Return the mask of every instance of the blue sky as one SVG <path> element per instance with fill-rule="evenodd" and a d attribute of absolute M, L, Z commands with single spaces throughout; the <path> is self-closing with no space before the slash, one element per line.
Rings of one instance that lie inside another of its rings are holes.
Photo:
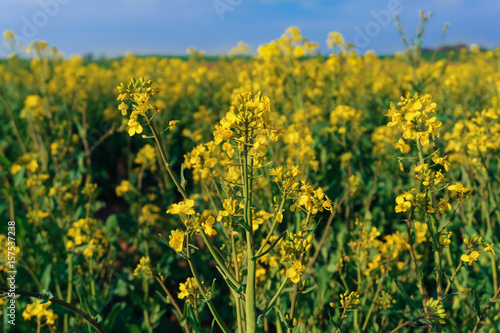
<path fill-rule="evenodd" d="M 433 12 L 434 16 L 429 23 L 424 46 L 436 46 L 445 22 L 451 23 L 444 44 L 463 42 L 467 44 L 476 43 L 490 48 L 500 46 L 499 30 L 500 0 L 328 0 L 117 0 L 0 0 L 0 32 L 10 28 L 27 42 L 35 39 L 44 40 L 57 47 L 66 55 L 92 53 L 96 56 L 117 56 L 129 51 L 135 54 L 185 54 L 187 47 L 193 46 L 210 54 L 226 54 L 239 40 L 251 45 L 254 53 L 258 45 L 280 37 L 286 28 L 293 25 L 300 28 L 304 36 L 320 43 L 320 51 L 327 52 L 325 41 L 329 31 L 341 32 L 347 41 L 357 43 L 359 52 L 374 50 L 379 54 L 388 54 L 402 49 L 402 43 L 396 31 L 393 19 L 388 20 L 387 12 L 397 11 L 403 23 L 410 33 L 414 35 L 420 9 Z M 0 55 L 7 54 L 4 48 Z"/>

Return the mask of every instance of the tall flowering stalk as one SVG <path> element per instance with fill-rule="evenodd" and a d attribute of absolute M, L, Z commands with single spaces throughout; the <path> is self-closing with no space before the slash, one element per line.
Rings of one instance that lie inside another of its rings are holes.
<path fill-rule="evenodd" d="M 123 84 L 118 87 L 120 94 L 118 99 L 122 101 L 119 108 L 125 116 L 131 107 L 123 101 L 132 100 L 132 109 L 128 123 L 128 134 L 132 136 L 144 132 L 139 117 L 143 116 L 155 139 L 165 167 L 183 198 L 181 202 L 172 204 L 167 213 L 179 216 L 186 229 L 172 230 L 168 243 L 170 247 L 188 261 L 199 295 L 207 304 L 215 319 L 224 332 L 230 331 L 212 303 L 213 290 L 207 290 L 193 262 L 191 239 L 199 234 L 217 264 L 217 268 L 231 290 L 235 302 L 238 331 L 250 333 L 257 331 L 257 284 L 266 272 L 261 263 L 264 259 L 272 267 L 277 265 L 278 260 L 267 257 L 269 252 L 280 244 L 281 262 L 286 264 L 283 281 L 263 312 L 264 317 L 269 313 L 283 292 L 288 280 L 295 284 L 291 304 L 290 314 L 282 319 L 290 332 L 297 322 L 294 313 L 296 301 L 300 290 L 298 284 L 303 278 L 305 271 L 304 260 L 312 245 L 313 236 L 310 230 L 313 216 L 319 212 L 332 209 L 332 202 L 320 188 L 316 189 L 299 177 L 303 171 L 297 166 L 289 166 L 285 171 L 281 166 L 268 170 L 281 192 L 281 199 L 274 197 L 270 213 L 264 210 L 255 211 L 254 193 L 259 190 L 259 180 L 263 175 L 262 169 L 267 168 L 268 148 L 269 143 L 278 140 L 281 131 L 273 120 L 274 108 L 268 97 L 250 93 L 236 94 L 227 113 L 215 127 L 214 140 L 208 144 L 199 146 L 186 156 L 187 167 L 194 169 L 195 181 L 203 180 L 217 215 L 217 219 L 208 211 L 197 213 L 194 200 L 186 192 L 184 186 L 173 171 L 152 120 L 159 110 L 149 99 L 159 92 L 157 87 L 141 78 L 137 80 L 133 79 L 127 86 Z M 290 241 L 281 242 L 284 232 L 278 238 L 277 227 L 282 221 L 285 203 L 289 199 L 293 201 L 289 211 L 306 216 L 297 233 L 289 233 Z M 220 198 L 224 209 L 218 209 L 210 193 L 207 183 L 211 178 L 215 185 L 214 174 L 221 179 L 221 186 L 228 198 Z M 231 250 L 232 260 L 225 259 L 210 237 L 219 235 L 215 222 L 221 222 L 221 239 L 230 241 L 227 245 Z M 244 259 L 238 254 L 236 238 L 245 244 Z M 259 226 L 270 219 L 269 229 L 264 232 Z M 168 129 L 173 129 L 178 121 L 170 121 Z M 217 164 L 223 167 L 222 172 L 212 170 Z M 245 236 L 240 238 L 237 230 L 242 230 Z"/>
<path fill-rule="evenodd" d="M 479 246 L 484 246 L 483 252 L 493 252 L 492 246 L 476 235 L 473 235 L 472 240 L 465 239 L 464 242 L 467 246 L 465 254 L 461 256 L 461 260 L 454 272 L 446 288 L 443 287 L 445 271 L 443 265 L 443 250 L 451 244 L 452 232 L 446 231 L 456 212 L 461 202 L 471 198 L 473 192 L 459 183 L 451 185 L 445 175 L 451 165 L 446 156 L 440 156 L 438 149 L 429 152 L 429 148 L 435 147 L 434 140 L 440 136 L 438 129 L 443 125 L 435 116 L 437 106 L 430 95 L 408 94 L 396 106 L 392 103 L 387 116 L 391 117 L 391 122 L 387 123 L 389 127 L 396 126 L 403 132 L 402 137 L 394 146 L 405 154 L 410 154 L 410 157 L 399 158 L 400 169 L 404 170 L 403 160 L 416 160 L 412 170 L 418 184 L 418 188 L 413 188 L 397 196 L 395 211 L 400 214 L 409 211 L 407 222 L 408 228 L 409 248 L 416 273 L 426 320 L 429 324 L 436 325 L 439 332 L 445 323 L 446 314 L 442 302 L 446 296 L 456 275 L 465 262 L 470 266 L 478 260 L 479 252 L 474 250 Z M 413 243 L 414 221 L 417 214 L 422 214 L 430 234 L 433 247 L 436 270 L 435 274 L 437 299 L 426 300 L 427 296 L 423 287 L 423 278 L 418 266 Z M 445 197 L 437 198 L 439 193 L 446 189 L 455 194 L 457 201 L 454 209 L 450 203 L 450 199 Z M 440 229 L 439 220 L 448 213 L 449 219 Z M 412 145 L 416 146 L 416 157 L 411 155 Z"/>

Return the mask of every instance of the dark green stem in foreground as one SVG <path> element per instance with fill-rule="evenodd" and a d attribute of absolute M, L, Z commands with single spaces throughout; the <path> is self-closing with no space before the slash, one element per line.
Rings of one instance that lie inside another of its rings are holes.
<path fill-rule="evenodd" d="M 72 311 L 77 314 L 84 319 L 91 325 L 100 333 L 106 333 L 106 330 L 99 325 L 92 317 L 83 311 L 79 309 L 73 305 L 57 298 L 53 298 L 49 301 L 55 304 L 58 304 Z M 32 292 L 24 291 L 17 289 L 13 291 L 6 287 L 0 286 L 0 291 L 7 293 L 12 292 L 18 295 L 35 298 L 40 298 L 42 294 Z"/>

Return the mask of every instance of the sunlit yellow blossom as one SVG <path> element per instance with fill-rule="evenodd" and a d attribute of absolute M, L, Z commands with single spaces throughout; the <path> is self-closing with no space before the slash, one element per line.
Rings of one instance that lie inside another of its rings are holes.
<path fill-rule="evenodd" d="M 411 202 L 407 201 L 405 201 L 405 194 L 400 194 L 402 195 L 397 196 L 395 200 L 397 204 L 395 209 L 396 213 L 402 212 L 406 212 L 410 207 L 411 209 Z"/>
<path fill-rule="evenodd" d="M 172 206 L 167 211 L 168 214 L 175 214 L 179 215 L 181 214 L 192 215 L 196 214 L 193 208 L 194 206 L 194 200 L 190 199 L 187 199 L 176 204 L 172 204 Z"/>
<path fill-rule="evenodd" d="M 217 234 L 217 231 L 213 228 L 214 222 L 215 224 L 215 219 L 213 216 L 209 216 L 202 224 L 202 227 L 204 231 L 208 236 L 212 236 Z"/>
<path fill-rule="evenodd" d="M 406 143 L 405 142 L 401 137 L 398 142 L 394 144 L 394 146 L 397 150 L 398 148 L 402 153 L 406 154 L 410 152 L 411 150 L 411 146 Z"/>
<path fill-rule="evenodd" d="M 123 102 L 118 106 L 118 108 L 121 112 L 121 113 L 124 117 L 127 113 L 127 109 L 128 111 L 129 106 Z"/>
<path fill-rule="evenodd" d="M 129 128 L 128 131 L 129 136 L 133 136 L 135 134 L 139 134 L 143 132 L 143 128 L 139 122 L 133 119 L 129 119 L 128 124 L 127 124 Z"/>
<path fill-rule="evenodd" d="M 347 291 L 343 294 L 340 294 L 340 298 L 341 298 L 340 302 L 342 308 L 353 308 L 357 306 L 361 302 L 359 301 L 360 295 L 356 292 L 351 292 Z"/>
<path fill-rule="evenodd" d="M 145 256 L 147 257 L 141 257 L 139 264 L 138 264 L 133 273 L 134 276 L 145 275 L 145 276 L 149 276 L 153 274 L 152 272 L 151 263 L 149 256 Z"/>
<path fill-rule="evenodd" d="M 179 287 L 180 293 L 178 293 L 178 297 L 179 299 L 183 299 L 188 297 L 191 298 L 196 299 L 199 294 L 199 291 L 194 278 L 191 277 L 187 278 L 187 279 L 185 283 L 180 283 Z"/>
<path fill-rule="evenodd" d="M 34 317 L 40 320 L 48 325 L 54 325 L 56 320 L 58 319 L 58 315 L 54 314 L 53 310 L 49 309 L 51 303 L 50 301 L 43 304 L 41 304 L 42 300 L 38 299 L 32 303 L 27 305 L 22 314 L 22 315 L 25 320 L 29 320 Z"/>
<path fill-rule="evenodd" d="M 482 250 L 485 252 L 491 252 L 494 256 L 495 254 L 493 244 L 493 243 L 491 244 L 487 244 L 487 246 Z"/>
<path fill-rule="evenodd" d="M 33 173 L 38 169 L 38 165 L 39 166 L 37 161 L 36 160 L 32 160 L 26 165 L 26 169 L 32 173 Z"/>
<path fill-rule="evenodd" d="M 184 232 L 178 229 L 177 230 L 173 230 L 171 231 L 171 235 L 169 237 L 169 245 L 177 252 L 181 252 L 183 248 L 183 244 L 184 242 L 185 236 Z"/>
<path fill-rule="evenodd" d="M 444 213 L 446 211 L 451 211 L 452 208 L 448 198 L 440 198 L 440 202 L 437 204 L 438 208 L 438 210 L 442 213 Z"/>
<path fill-rule="evenodd" d="M 133 188 L 130 182 L 126 180 L 122 180 L 119 186 L 117 186 L 116 191 L 117 196 L 120 197 L 124 195 L 124 194 L 133 190 Z"/>
<path fill-rule="evenodd" d="M 446 314 L 441 301 L 439 300 L 435 300 L 431 297 L 426 303 L 427 307 L 429 311 L 429 315 L 435 318 L 433 319 L 441 324 L 445 324 L 446 323 L 444 319 L 446 318 Z"/>
<path fill-rule="evenodd" d="M 177 124 L 181 123 L 180 122 L 179 120 L 171 120 L 170 122 L 169 120 L 168 129 L 170 130 L 174 130 Z"/>
<path fill-rule="evenodd" d="M 445 247 L 451 244 L 451 240 L 450 239 L 452 235 L 452 234 L 451 230 L 450 232 L 442 234 L 439 237 L 439 242 L 441 246 Z"/>
<path fill-rule="evenodd" d="M 471 266 L 477 261 L 479 256 L 479 252 L 475 251 L 471 251 L 473 252 L 468 255 L 465 254 L 461 256 L 461 260 L 467 263 L 468 263 L 469 266 Z"/>
<path fill-rule="evenodd" d="M 293 260 L 292 266 L 286 270 L 286 277 L 290 279 L 293 283 L 298 283 L 305 269 L 305 268 L 299 260 L 295 260 L 294 262 Z"/>
<path fill-rule="evenodd" d="M 17 164 L 18 163 L 13 163 L 11 167 L 11 174 L 14 175 L 18 173 L 22 168 L 21 165 Z"/>
<path fill-rule="evenodd" d="M 443 157 L 438 157 L 436 154 L 432 159 L 434 163 L 442 165 L 445 169 L 447 171 L 449 171 L 449 167 L 451 164 L 447 160 L 447 156 Z"/>
<path fill-rule="evenodd" d="M 464 196 L 465 199 L 469 199 L 470 198 L 472 194 L 472 190 L 470 189 L 465 188 L 461 183 L 457 182 L 456 184 L 448 186 L 448 190 L 453 191 Z"/>

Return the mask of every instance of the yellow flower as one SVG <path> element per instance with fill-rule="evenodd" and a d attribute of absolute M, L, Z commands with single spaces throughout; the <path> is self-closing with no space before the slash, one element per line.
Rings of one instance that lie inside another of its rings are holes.
<path fill-rule="evenodd" d="M 32 173 L 33 173 L 38 169 L 38 165 L 37 161 L 33 159 L 33 160 L 30 161 L 26 166 L 27 170 L 31 172 Z"/>
<path fill-rule="evenodd" d="M 11 174 L 14 175 L 18 173 L 22 168 L 21 165 L 17 164 L 18 163 L 13 163 L 11 167 Z"/>
<path fill-rule="evenodd" d="M 6 30 L 3 35 L 3 38 L 6 40 L 10 40 L 15 38 L 14 34 L 12 30 Z"/>
<path fill-rule="evenodd" d="M 450 185 L 448 186 L 448 190 L 458 192 L 456 193 L 461 194 L 466 198 L 464 199 L 468 199 L 472 196 L 471 195 L 472 190 L 470 189 L 465 188 L 460 182 L 458 182 L 454 185 Z"/>
<path fill-rule="evenodd" d="M 487 244 L 486 242 L 487 246 L 483 249 L 485 253 L 486 252 L 490 252 L 493 253 L 494 256 L 495 254 L 493 246 L 493 242 L 492 244 Z"/>
<path fill-rule="evenodd" d="M 156 168 L 156 152 L 155 148 L 151 145 L 150 144 L 146 144 L 141 148 L 137 154 L 136 158 L 134 159 L 134 163 L 143 165 L 145 167 L 150 167 L 154 171 Z"/>
<path fill-rule="evenodd" d="M 214 222 L 215 224 L 215 218 L 212 216 L 210 216 L 202 223 L 202 227 L 204 231 L 208 236 L 212 236 L 217 234 L 217 232 L 213 227 Z"/>
<path fill-rule="evenodd" d="M 281 223 L 283 220 L 283 216 L 282 212 L 278 212 L 276 215 L 276 220 L 279 222 L 277 223 Z"/>
<path fill-rule="evenodd" d="M 117 186 L 116 191 L 117 196 L 120 197 L 124 195 L 126 193 L 133 190 L 133 188 L 130 182 L 126 180 L 124 180 L 119 184 L 121 185 Z"/>
<path fill-rule="evenodd" d="M 184 299 L 184 298 L 189 296 L 189 292 L 187 288 L 185 283 L 180 283 L 180 284 L 179 288 L 180 292 L 178 295 L 179 300 L 180 299 Z"/>
<path fill-rule="evenodd" d="M 50 215 L 46 212 L 45 212 L 38 210 L 37 213 L 38 218 L 41 219 L 48 217 Z"/>
<path fill-rule="evenodd" d="M 179 120 L 172 120 L 170 121 L 169 122 L 168 129 L 170 130 L 174 130 L 177 124 L 181 123 L 180 122 Z"/>
<path fill-rule="evenodd" d="M 129 120 L 127 125 L 129 126 L 128 132 L 129 136 L 132 136 L 137 133 L 138 134 L 142 133 L 143 129 L 143 128 L 139 122 L 131 118 Z"/>
<path fill-rule="evenodd" d="M 145 257 L 141 257 L 140 261 L 133 273 L 134 276 L 144 275 L 149 276 L 153 274 L 152 271 L 150 258 L 151 257 L 147 256 Z"/>
<path fill-rule="evenodd" d="M 291 267 L 287 269 L 286 273 L 286 277 L 290 279 L 293 283 L 298 283 L 300 280 L 300 278 L 303 273 L 305 269 L 305 268 L 299 260 L 294 260 Z"/>
<path fill-rule="evenodd" d="M 169 237 L 169 245 L 177 252 L 181 252 L 183 248 L 183 244 L 185 236 L 184 232 L 178 229 L 177 230 L 173 230 L 171 231 L 171 235 Z"/>
<path fill-rule="evenodd" d="M 360 296 L 357 292 L 353 292 L 349 293 L 347 290 L 344 294 L 340 294 L 341 299 L 340 303 L 342 308 L 352 308 L 359 304 L 360 302 L 359 300 Z"/>
<path fill-rule="evenodd" d="M 439 237 L 439 242 L 441 246 L 445 247 L 451 244 L 451 240 L 450 239 L 452 235 L 452 232 L 450 231 L 446 234 L 441 234 Z"/>
<path fill-rule="evenodd" d="M 48 309 L 51 303 L 50 301 L 41 305 L 40 302 L 43 300 L 38 299 L 33 302 L 35 303 L 28 304 L 22 314 L 22 315 L 25 320 L 30 320 L 33 316 L 40 320 L 45 319 L 45 324 L 54 325 L 55 321 L 58 317 L 51 309 Z"/>
<path fill-rule="evenodd" d="M 118 107 L 118 108 L 121 112 L 121 113 L 124 117 L 127 113 L 127 111 L 129 107 L 126 103 L 122 102 Z"/>
<path fill-rule="evenodd" d="M 442 165 L 445 169 L 447 171 L 449 171 L 450 162 L 446 160 L 447 158 L 447 156 L 443 157 L 438 157 L 436 154 L 432 159 L 434 163 Z"/>
<path fill-rule="evenodd" d="M 198 291 L 198 287 L 197 287 L 195 279 L 191 277 L 188 277 L 185 283 L 180 283 L 179 288 L 180 292 L 178 295 L 178 299 L 183 299 L 190 296 L 197 297 L 199 292 Z"/>
<path fill-rule="evenodd" d="M 430 316 L 436 318 L 433 320 L 437 320 L 437 321 L 442 324 L 446 324 L 445 323 L 446 314 L 442 304 L 441 301 L 432 299 L 431 297 L 426 303 L 427 307 L 428 307 L 429 313 Z"/>
<path fill-rule="evenodd" d="M 405 201 L 405 194 L 400 194 L 402 195 L 397 196 L 395 200 L 397 204 L 397 205 L 395 208 L 395 212 L 397 213 L 402 212 L 406 212 L 410 207 L 411 209 L 411 202 L 407 201 Z"/>
<path fill-rule="evenodd" d="M 176 214 L 178 215 L 183 214 L 190 215 L 194 215 L 195 213 L 194 209 L 192 208 L 194 205 L 194 200 L 190 199 L 187 199 L 176 204 L 172 204 L 171 208 L 166 211 L 166 213 L 171 214 Z"/>
<path fill-rule="evenodd" d="M 395 148 L 400 150 L 403 154 L 406 154 L 410 152 L 411 150 L 411 146 L 406 143 L 401 137 L 398 142 L 394 144 L 394 146 Z"/>
<path fill-rule="evenodd" d="M 326 42 L 329 48 L 335 48 L 333 47 L 337 45 L 339 46 L 343 44 L 344 43 L 344 39 L 342 35 L 338 32 L 330 32 L 328 35 L 328 40 L 327 38 Z"/>
<path fill-rule="evenodd" d="M 442 213 L 444 213 L 446 211 L 451 211 L 452 208 L 449 202 L 449 199 L 440 198 L 440 202 L 437 204 L 438 208 L 438 210 Z"/>
<path fill-rule="evenodd" d="M 461 260 L 467 263 L 468 263 L 469 266 L 471 266 L 478 260 L 479 254 L 477 251 L 473 251 L 471 254 L 467 255 L 465 254 L 461 256 Z"/>

